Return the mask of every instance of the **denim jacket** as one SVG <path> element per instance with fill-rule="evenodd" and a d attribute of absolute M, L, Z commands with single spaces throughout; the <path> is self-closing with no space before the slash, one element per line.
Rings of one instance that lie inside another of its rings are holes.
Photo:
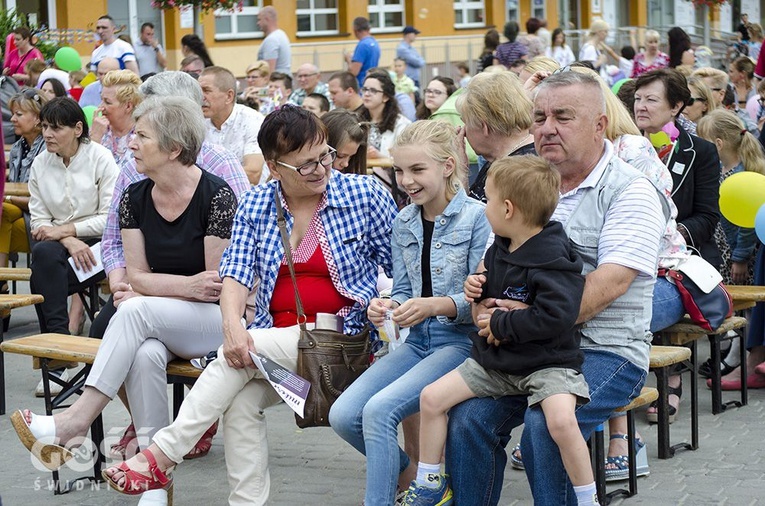
<path fill-rule="evenodd" d="M 463 324 L 473 325 L 470 304 L 464 299 L 463 284 L 467 276 L 475 271 L 483 256 L 490 231 L 490 227 L 484 213 L 485 205 L 467 196 L 464 190 L 460 189 L 447 206 L 443 213 L 436 217 L 431 246 L 431 271 L 433 296 L 449 296 L 454 302 L 458 312 L 455 318 L 438 317 L 439 323 L 452 325 Z M 393 289 L 391 298 L 401 305 L 411 298 L 420 297 L 422 293 L 422 267 L 423 227 L 420 206 L 412 204 L 401 210 L 394 222 L 392 248 L 393 270 Z"/>

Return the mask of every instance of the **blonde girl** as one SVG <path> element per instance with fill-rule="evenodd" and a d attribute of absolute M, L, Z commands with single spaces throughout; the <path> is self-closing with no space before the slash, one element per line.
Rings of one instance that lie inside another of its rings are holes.
<path fill-rule="evenodd" d="M 699 136 L 715 144 L 721 161 L 721 182 L 737 172 L 749 171 L 765 174 L 765 161 L 759 141 L 747 131 L 743 123 L 734 112 L 723 109 L 718 109 L 710 113 L 699 121 L 697 128 Z M 730 222 L 722 215 L 716 235 L 723 259 L 721 270 L 726 284 L 752 284 L 753 262 L 757 240 L 754 229 L 739 227 Z"/>
<path fill-rule="evenodd" d="M 378 361 L 344 392 L 332 407 L 329 418 L 332 427 L 339 435 L 367 457 L 367 472 L 365 504 L 393 504 L 397 494 L 406 490 L 416 471 L 416 465 L 398 445 L 398 425 L 405 418 L 419 411 L 419 396 L 423 388 L 460 364 L 468 355 L 472 346 L 467 334 L 475 329 L 461 286 L 468 275 L 476 269 L 483 255 L 490 228 L 484 214 L 484 204 L 468 197 L 462 186 L 455 127 L 445 122 L 415 122 L 405 128 L 391 146 L 397 182 L 411 197 L 412 203 L 401 211 L 394 222 L 392 244 L 394 282 L 390 299 L 372 299 L 367 312 L 370 321 L 380 328 L 389 311 L 394 322 L 411 330 L 404 343 Z"/>

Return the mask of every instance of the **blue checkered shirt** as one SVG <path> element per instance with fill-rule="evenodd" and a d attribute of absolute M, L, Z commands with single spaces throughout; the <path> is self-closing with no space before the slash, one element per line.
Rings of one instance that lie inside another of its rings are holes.
<path fill-rule="evenodd" d="M 377 295 L 378 266 L 382 267 L 388 276 L 392 274 L 391 251 L 391 236 L 392 226 L 397 210 L 390 193 L 372 177 L 339 173 L 333 170 L 326 192 L 326 206 L 319 212 L 338 273 L 342 291 L 353 294 L 356 302 L 345 319 L 344 333 L 351 334 L 361 331 L 367 322 L 366 309 L 371 299 Z M 223 254 L 220 269 L 221 278 L 230 277 L 251 290 L 259 278 L 255 301 L 255 316 L 249 328 L 269 328 L 274 324 L 269 308 L 279 269 L 285 254 L 278 228 L 274 192 L 279 191 L 284 209 L 287 230 L 290 234 L 295 221 L 284 203 L 280 184 L 275 180 L 253 188 L 241 198 L 234 220 L 230 245 Z"/>

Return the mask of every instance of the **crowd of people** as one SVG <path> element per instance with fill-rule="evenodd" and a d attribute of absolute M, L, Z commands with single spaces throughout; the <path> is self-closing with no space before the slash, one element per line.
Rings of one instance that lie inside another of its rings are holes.
<path fill-rule="evenodd" d="M 96 81 L 77 91 L 82 73 L 40 68 L 28 31 L 17 30 L 3 72 L 24 87 L 9 103 L 16 140 L 10 152 L 8 181 L 29 183 L 30 198 L 5 197 L 0 224 L 0 266 L 14 252 L 31 251 L 31 290 L 46 297 L 36 308 L 42 333 L 81 334 L 85 318 L 77 292 L 106 277 L 112 294 L 90 326 L 89 335 L 103 340 L 80 397 L 70 407 L 49 417 L 19 409 L 10 419 L 23 444 L 51 470 L 73 458 L 72 447 L 115 396 L 121 399 L 132 420 L 110 455 L 124 462 L 104 470 L 104 477 L 118 492 L 141 496 L 141 505 L 165 505 L 177 464 L 208 453 L 221 416 L 231 504 L 266 504 L 269 496 L 269 460 L 264 410 L 281 399 L 256 368 L 249 353 L 257 351 L 290 371 L 297 370 L 299 329 L 294 291 L 300 291 L 309 325 L 320 312 L 341 316 L 345 334 L 381 328 L 387 318 L 409 333 L 401 345 L 386 344 L 372 331 L 373 363 L 339 398 L 328 415 L 333 430 L 367 458 L 365 505 L 498 504 L 506 463 L 525 470 L 536 503 L 593 505 L 598 499 L 585 441 L 599 425 L 609 424 L 607 480 L 625 479 L 629 472 L 626 417 L 614 413 L 638 394 L 647 378 L 652 334 L 678 322 L 686 312 L 678 288 L 658 271 L 678 268 L 695 253 L 718 269 L 729 284 L 765 284 L 765 254 L 753 232 L 721 217 L 718 202 L 721 181 L 744 170 L 764 174 L 765 87 L 754 84 L 765 64 L 740 55 L 725 71 L 698 64 L 688 35 L 679 26 L 668 30 L 664 53 L 659 32 L 648 30 L 618 53 L 609 46 L 611 28 L 602 20 L 593 21 L 576 57 L 560 27 L 550 33 L 542 19 L 506 23 L 503 44 L 496 29 L 487 32 L 474 76 L 464 63 L 457 80 L 444 74 L 423 80 L 425 61 L 413 45 L 420 30 L 406 26 L 390 69 L 380 66 L 380 48 L 365 17 L 353 20 L 356 49 L 344 55 L 348 67 L 323 81 L 320 69 L 309 62 L 292 69 L 289 37 L 279 27 L 275 8 L 263 7 L 256 22 L 266 36 L 241 85 L 231 70 L 215 65 L 199 36 L 183 36 L 180 70 L 166 70 L 167 58 L 148 22 L 135 46 L 115 36 L 114 19 L 103 15 L 95 25 L 101 41 L 89 62 Z M 747 343 L 734 342 L 721 364 L 724 390 L 740 388 L 740 368 L 747 367 L 749 388 L 765 388 L 765 309 L 759 304 L 752 312 Z M 168 416 L 165 368 L 170 360 L 211 357 L 172 424 Z M 682 378 L 676 373 L 669 378 L 669 420 L 681 410 Z M 294 289 L 276 216 L 284 214 L 296 279 Z M 644 439 L 637 434 L 637 474 L 648 474 Z M 525 424 L 520 444 L 506 451 L 512 428 Z M 367 170 L 379 159 L 391 159 L 391 172 Z M 734 362 L 742 345 L 752 350 L 745 365 Z M 98 262 L 104 269 L 83 281 L 76 273 L 94 270 Z M 750 24 L 743 31 L 761 36 L 759 25 Z M 647 418 L 656 421 L 657 405 L 650 406 Z"/>

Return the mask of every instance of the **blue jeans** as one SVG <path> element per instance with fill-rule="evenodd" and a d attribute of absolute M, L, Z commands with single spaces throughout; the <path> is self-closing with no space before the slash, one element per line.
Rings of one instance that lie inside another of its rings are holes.
<path fill-rule="evenodd" d="M 405 343 L 375 363 L 339 397 L 332 407 L 329 416 L 330 424 L 337 434 L 367 457 L 365 504 L 369 506 L 387 506 L 393 504 L 399 475 L 409 464 L 409 458 L 398 444 L 398 425 L 403 419 L 419 411 L 419 397 L 422 389 L 459 365 L 469 356 L 471 342 L 460 327 L 443 325 L 434 318 L 429 318 L 412 329 Z"/>
<path fill-rule="evenodd" d="M 654 286 L 652 308 L 652 318 L 650 326 L 651 332 L 656 332 L 668 327 L 678 322 L 685 315 L 685 310 L 678 290 L 676 286 L 664 277 L 658 277 Z"/>
<path fill-rule="evenodd" d="M 747 331 L 748 333 L 746 346 L 749 351 L 756 346 L 761 346 L 765 345 L 765 303 L 760 302 L 752 309 Z M 754 278 L 754 285 L 761 285 L 765 284 L 765 247 L 761 246 L 758 250 L 755 263 Z"/>
<path fill-rule="evenodd" d="M 447 472 L 451 477 L 456 505 L 498 505 L 502 487 L 506 457 L 504 450 L 513 428 L 525 422 L 521 444 L 524 464 L 536 506 L 576 504 L 576 497 L 561 460 L 559 449 L 549 434 L 543 412 L 540 408 L 526 409 L 526 397 L 471 399 L 457 406 L 450 411 L 446 453 Z M 590 390 L 590 403 L 577 407 L 576 414 L 584 438 L 588 439 L 596 427 L 607 420 L 613 410 L 626 404 L 639 393 L 644 383 L 647 373 L 625 359 L 613 353 L 585 349 L 582 370 Z"/>

